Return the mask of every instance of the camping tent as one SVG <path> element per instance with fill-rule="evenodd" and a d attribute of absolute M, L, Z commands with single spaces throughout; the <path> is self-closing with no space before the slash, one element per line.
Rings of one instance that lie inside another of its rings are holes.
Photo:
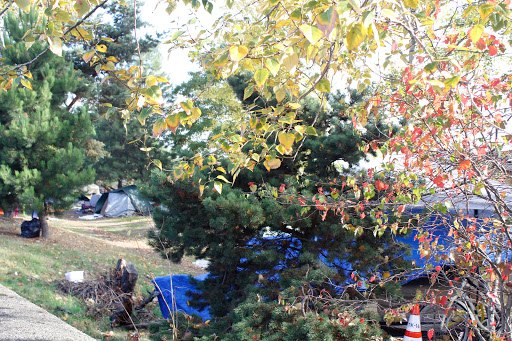
<path fill-rule="evenodd" d="M 123 216 L 133 215 L 135 213 L 147 215 L 149 214 L 152 208 L 149 202 L 141 196 L 135 184 L 130 186 L 124 187 L 105 193 L 103 193 L 96 203 L 94 213 L 101 214 L 108 217 Z"/>

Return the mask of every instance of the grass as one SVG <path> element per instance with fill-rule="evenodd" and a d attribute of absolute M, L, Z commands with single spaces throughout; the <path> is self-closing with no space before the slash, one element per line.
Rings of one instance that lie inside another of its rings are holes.
<path fill-rule="evenodd" d="M 153 289 L 150 280 L 156 276 L 171 274 L 198 274 L 203 271 L 195 267 L 188 260 L 178 265 L 168 263 L 147 246 L 144 238 L 152 223 L 147 218 L 135 217 L 104 219 L 94 221 L 82 221 L 70 219 L 62 219 L 50 222 L 51 238 L 47 241 L 37 239 L 26 239 L 19 237 L 21 219 L 11 220 L 0 218 L 0 238 L 2 238 L 0 265 L 0 283 L 91 336 L 101 340 L 128 340 L 128 332 L 120 328 L 111 330 L 108 316 L 91 316 L 85 303 L 72 296 L 66 295 L 59 291 L 57 285 L 67 271 L 86 270 L 86 275 L 97 274 L 115 266 L 118 259 L 123 258 L 134 263 L 139 272 L 136 295 L 140 296 Z M 151 309 L 159 314 L 156 302 L 152 304 Z M 142 334 L 141 340 L 147 339 L 148 335 Z M 72 314 L 61 311 L 70 311 Z"/>

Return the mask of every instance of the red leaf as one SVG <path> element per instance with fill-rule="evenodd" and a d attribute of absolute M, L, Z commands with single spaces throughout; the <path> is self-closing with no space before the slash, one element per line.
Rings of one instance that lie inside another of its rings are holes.
<path fill-rule="evenodd" d="M 284 192 L 286 187 L 285 188 L 285 184 L 281 184 L 280 189 L 279 187 L 279 192 L 282 193 Z"/>
<path fill-rule="evenodd" d="M 417 127 L 418 128 L 415 128 L 411 137 L 411 141 L 415 141 L 423 132 L 423 130 L 422 129 Z"/>
<path fill-rule="evenodd" d="M 378 191 L 385 190 L 390 186 L 385 183 L 379 180 L 377 180 L 375 184 L 375 187 Z"/>
<path fill-rule="evenodd" d="M 444 178 L 441 176 L 437 176 L 433 181 L 438 187 L 443 188 L 444 188 L 444 184 L 443 182 Z"/>
<path fill-rule="evenodd" d="M 401 213 L 403 213 L 405 210 L 405 205 L 400 205 L 398 208 L 398 212 Z"/>
<path fill-rule="evenodd" d="M 463 160 L 459 163 L 458 170 L 460 170 L 461 171 L 469 169 L 471 166 L 471 161 L 469 160 Z"/>
<path fill-rule="evenodd" d="M 444 306 L 447 304 L 448 300 L 446 296 L 443 296 L 440 301 L 440 303 L 443 307 Z"/>
<path fill-rule="evenodd" d="M 478 150 L 477 154 L 480 155 L 486 155 L 486 146 L 481 146 L 483 147 L 479 147 Z"/>
<path fill-rule="evenodd" d="M 478 49 L 483 50 L 486 48 L 486 44 L 483 38 L 481 38 L 477 43 L 476 45 Z"/>
<path fill-rule="evenodd" d="M 494 45 L 490 45 L 489 48 L 489 55 L 492 56 L 496 55 L 498 51 L 496 47 Z"/>
<path fill-rule="evenodd" d="M 441 266 L 439 265 L 438 264 L 435 268 L 436 271 L 439 272 L 441 271 Z"/>
<path fill-rule="evenodd" d="M 434 334 L 434 329 L 430 329 L 428 332 L 428 339 L 431 340 Z"/>

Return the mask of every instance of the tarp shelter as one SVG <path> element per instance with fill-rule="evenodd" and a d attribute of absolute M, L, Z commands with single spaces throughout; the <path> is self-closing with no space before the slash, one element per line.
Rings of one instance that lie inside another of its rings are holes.
<path fill-rule="evenodd" d="M 192 298 L 187 294 L 190 292 L 198 292 L 197 288 L 190 281 L 190 277 L 186 275 L 173 275 L 169 276 L 157 277 L 152 281 L 156 288 L 161 293 L 158 297 L 159 304 L 163 317 L 167 319 L 171 312 L 183 312 L 190 315 L 194 314 L 200 316 L 205 321 L 211 319 L 211 317 L 208 309 L 199 310 L 190 306 L 189 301 Z M 193 278 L 198 281 L 204 281 L 209 274 L 202 274 Z"/>
<path fill-rule="evenodd" d="M 141 196 L 135 184 L 130 186 L 124 187 L 105 193 L 103 193 L 96 203 L 94 213 L 103 215 L 107 217 L 126 216 L 136 213 L 147 215 L 149 214 L 152 208 L 149 202 Z"/>

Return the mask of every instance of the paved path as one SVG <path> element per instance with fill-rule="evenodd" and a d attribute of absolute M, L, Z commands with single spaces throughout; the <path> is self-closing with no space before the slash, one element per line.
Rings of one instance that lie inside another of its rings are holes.
<path fill-rule="evenodd" d="M 0 341 L 94 341 L 94 339 L 85 334 L 56 317 L 45 310 L 28 301 L 11 290 L 5 287 L 0 284 Z"/>

